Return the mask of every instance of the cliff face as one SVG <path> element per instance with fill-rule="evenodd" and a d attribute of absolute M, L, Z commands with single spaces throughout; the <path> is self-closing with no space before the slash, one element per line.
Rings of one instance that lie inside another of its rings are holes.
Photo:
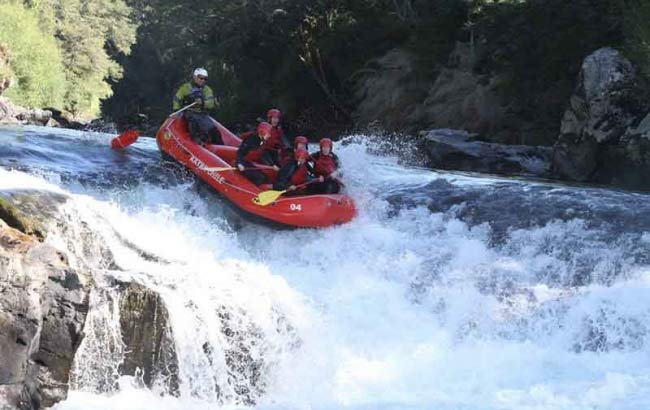
<path fill-rule="evenodd" d="M 75 353 L 82 339 L 82 333 L 88 309 L 89 280 L 87 276 L 70 268 L 64 254 L 51 246 L 40 242 L 43 232 L 36 228 L 40 223 L 31 219 L 19 208 L 22 204 L 5 195 L 0 231 L 0 356 L 2 360 L 0 367 L 0 403 L 6 408 L 33 409 L 50 406 L 67 397 L 69 374 Z M 42 196 L 49 201 L 62 203 L 63 198 Z M 36 202 L 39 196 L 35 194 L 30 197 Z M 27 194 L 21 194 L 25 204 Z"/>
<path fill-rule="evenodd" d="M 455 129 L 477 134 L 484 140 L 495 143 L 526 145 L 553 145 L 556 136 L 557 123 L 545 122 L 535 118 L 527 118 L 522 113 L 522 103 L 506 96 L 502 89 L 508 84 L 508 78 L 494 73 L 482 74 L 476 72 L 475 53 L 470 45 L 458 42 L 450 55 L 447 64 L 441 68 L 434 78 L 427 78 L 418 73 L 416 66 L 417 56 L 400 49 L 392 50 L 383 57 L 377 60 L 375 69 L 366 71 L 356 84 L 355 95 L 358 102 L 355 118 L 359 125 L 375 124 L 390 130 L 403 130 L 410 133 L 424 129 Z"/>
<path fill-rule="evenodd" d="M 647 101 L 648 86 L 638 74 L 632 63 L 626 59 L 616 50 L 609 48 L 602 48 L 588 56 L 583 63 L 576 88 L 561 123 L 560 134 L 554 147 L 553 162 L 554 170 L 558 176 L 573 180 L 595 182 L 618 185 L 640 189 L 650 189 L 646 176 L 650 170 L 650 149 L 648 127 L 650 123 L 650 105 Z"/>

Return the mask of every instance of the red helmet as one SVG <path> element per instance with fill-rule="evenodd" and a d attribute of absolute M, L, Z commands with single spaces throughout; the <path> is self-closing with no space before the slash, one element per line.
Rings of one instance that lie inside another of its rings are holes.
<path fill-rule="evenodd" d="M 270 133 L 272 129 L 272 125 L 267 122 L 262 122 L 258 125 L 257 130 L 257 132 L 259 136 Z"/>
<path fill-rule="evenodd" d="M 281 111 L 277 109 L 273 108 L 274 109 L 270 109 L 267 113 L 267 118 L 269 122 L 270 122 L 272 118 L 276 118 L 281 119 L 282 115 Z"/>
<path fill-rule="evenodd" d="M 332 149 L 333 143 L 331 139 L 329 138 L 322 138 L 320 141 L 320 146 L 321 150 L 326 146 L 330 148 L 331 151 Z"/>
<path fill-rule="evenodd" d="M 297 149 L 294 154 L 295 161 L 296 160 L 305 160 L 305 161 L 309 159 L 309 152 L 305 149 Z"/>
<path fill-rule="evenodd" d="M 308 143 L 308 139 L 304 136 L 296 136 L 294 140 L 294 147 L 295 147 L 300 143 L 305 144 L 307 147 Z"/>

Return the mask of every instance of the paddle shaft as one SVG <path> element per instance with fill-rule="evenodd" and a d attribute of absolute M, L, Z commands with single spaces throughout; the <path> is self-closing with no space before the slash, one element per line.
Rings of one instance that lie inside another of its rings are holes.
<path fill-rule="evenodd" d="M 199 103 L 196 101 L 178 110 L 169 115 L 168 118 L 176 115 L 192 107 Z"/>
<path fill-rule="evenodd" d="M 340 186 L 345 188 L 345 184 L 338 178 L 336 177 L 328 176 L 324 178 L 326 179 L 330 179 L 330 180 L 334 181 L 340 185 Z"/>
<path fill-rule="evenodd" d="M 239 170 L 239 168 L 235 167 L 207 167 L 205 168 L 201 168 L 201 170 L 210 172 L 211 171 L 215 172 L 228 171 L 235 170 Z M 266 170 L 273 169 L 273 167 L 269 166 L 261 166 L 259 167 L 248 167 L 244 168 L 244 171 L 249 170 Z"/>
<path fill-rule="evenodd" d="M 295 188 L 295 190 L 298 190 L 307 186 L 313 183 L 319 182 L 318 179 L 301 184 L 297 185 Z M 284 193 L 288 192 L 290 190 L 283 190 L 285 191 L 281 191 Z"/>

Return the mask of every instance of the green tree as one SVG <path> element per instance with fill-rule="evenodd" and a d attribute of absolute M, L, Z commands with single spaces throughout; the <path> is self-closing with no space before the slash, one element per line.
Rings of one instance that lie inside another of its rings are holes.
<path fill-rule="evenodd" d="M 43 32 L 40 27 L 38 16 L 30 10 L 24 7 L 22 3 L 15 1 L 10 1 L 3 5 L 0 15 L 0 43 L 5 45 L 8 50 L 9 58 L 9 67 L 14 76 L 11 87 L 4 94 L 19 104 L 33 106 L 62 105 L 64 98 L 66 85 L 61 53 L 55 39 L 48 33 Z"/>
<path fill-rule="evenodd" d="M 115 58 L 120 54 L 128 54 L 132 45 L 135 41 L 136 25 L 131 9 L 123 0 L 27 0 L 26 3 L 39 13 L 41 24 L 50 31 L 57 40 L 65 61 L 64 73 L 66 80 L 65 108 L 78 115 L 98 115 L 100 108 L 100 100 L 112 95 L 111 82 L 121 78 L 122 70 Z"/>
<path fill-rule="evenodd" d="M 172 89 L 187 78 L 193 67 L 200 65 L 209 69 L 212 83 L 221 99 L 220 117 L 231 124 L 257 117 L 270 105 L 280 105 L 294 117 L 318 117 L 325 121 L 349 122 L 349 115 L 353 107 L 350 91 L 354 73 L 363 67 L 370 58 L 378 57 L 407 36 L 400 28 L 407 25 L 385 12 L 389 4 L 392 10 L 392 1 L 382 0 L 339 1 L 275 0 L 265 1 L 227 0 L 207 0 L 203 2 L 157 0 L 132 3 L 143 17 L 135 54 L 125 61 L 126 79 L 117 85 L 116 94 L 105 106 L 106 112 L 118 116 L 126 114 L 122 101 L 129 101 L 160 119 L 163 113 L 155 107 L 170 105 Z M 141 93 L 132 86 L 146 83 L 145 79 L 152 76 L 163 90 Z M 145 61 L 148 69 L 143 70 Z"/>

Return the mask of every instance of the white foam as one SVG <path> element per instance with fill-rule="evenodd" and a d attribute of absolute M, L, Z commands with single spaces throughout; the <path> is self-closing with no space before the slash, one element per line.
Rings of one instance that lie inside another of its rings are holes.
<path fill-rule="evenodd" d="M 224 338 L 218 317 L 220 306 L 227 306 L 244 330 L 250 323 L 259 329 L 261 345 L 250 352 L 255 357 L 264 357 L 264 376 L 268 384 L 258 409 L 590 409 L 601 408 L 638 409 L 650 407 L 650 361 L 646 328 L 650 313 L 648 268 L 629 262 L 612 286 L 604 280 L 621 251 L 592 237 L 589 228 L 582 221 L 552 222 L 545 226 L 510 232 L 509 243 L 498 249 L 491 245 L 489 225 L 471 227 L 447 214 L 434 214 L 420 206 L 389 217 L 387 203 L 375 195 L 393 184 L 425 184 L 440 177 L 439 173 L 406 170 L 390 157 L 376 157 L 361 143 L 336 148 L 348 171 L 344 178 L 360 207 L 360 216 L 348 225 L 322 230 L 276 231 L 253 225 L 236 232 L 208 208 L 210 203 L 185 185 L 166 189 L 144 185 L 106 201 L 75 194 L 69 211 L 72 219 L 87 223 L 110 249 L 122 271 L 104 272 L 122 279 L 139 281 L 160 292 L 168 305 L 181 364 L 181 398 L 158 395 L 122 379 L 119 390 L 109 395 L 75 392 L 55 409 L 231 408 L 239 404 L 227 379 L 224 353 L 232 342 Z M 597 258 L 595 282 L 577 289 L 567 285 L 578 261 L 562 253 L 566 235 L 575 235 L 589 246 L 567 252 Z M 212 363 L 208 362 L 202 345 L 207 342 L 218 352 Z M 123 240 L 165 261 L 144 258 Z M 489 185 L 487 181 L 454 176 L 460 183 Z M 279 319 L 291 323 L 291 331 L 277 332 Z M 594 344 L 594 329 L 604 337 L 601 348 Z M 26 176 L 25 184 L 39 185 Z M 215 382 L 224 390 L 217 394 Z"/>
<path fill-rule="evenodd" d="M 65 191 L 58 186 L 43 179 L 43 178 L 27 174 L 23 172 L 12 170 L 7 170 L 3 168 L 0 168 L 0 190 L 39 190 L 63 194 Z"/>

